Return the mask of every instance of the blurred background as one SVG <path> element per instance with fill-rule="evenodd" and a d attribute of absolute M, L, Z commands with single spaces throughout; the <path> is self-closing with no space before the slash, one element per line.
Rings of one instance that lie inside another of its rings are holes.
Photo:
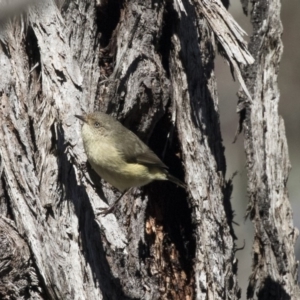
<path fill-rule="evenodd" d="M 233 181 L 234 188 L 232 196 L 232 205 L 236 215 L 234 220 L 240 225 L 235 227 L 235 232 L 238 238 L 236 242 L 238 248 L 243 246 L 245 240 L 245 248 L 237 252 L 237 256 L 239 260 L 238 276 L 239 280 L 239 284 L 242 289 L 242 300 L 246 300 L 246 291 L 251 268 L 253 233 L 253 227 L 252 222 L 248 220 L 244 220 L 245 213 L 248 201 L 247 194 L 247 176 L 245 156 L 243 144 L 243 135 L 240 135 L 236 143 L 232 143 L 238 123 L 238 116 L 236 112 L 237 97 L 236 94 L 239 89 L 239 84 L 233 81 L 227 63 L 219 56 L 216 61 L 216 73 L 219 95 L 221 127 L 223 136 L 227 163 L 227 171 L 226 175 L 227 179 L 231 178 L 234 172 L 238 172 Z M 284 50 L 279 70 L 279 85 L 280 93 L 279 114 L 284 118 L 289 149 L 289 154 L 292 167 L 288 182 L 289 197 L 291 202 L 294 218 L 294 224 L 299 230 L 300 226 L 300 157 L 299 153 L 300 145 L 300 66 L 300 5 L 299 0 L 282 0 L 282 4 L 281 17 L 283 25 L 283 39 Z M 250 23 L 250 18 L 243 14 L 241 5 L 239 0 L 232 0 L 229 10 L 235 19 L 250 36 L 252 32 L 252 27 Z M 300 238 L 298 238 L 295 249 L 295 251 L 298 261 L 300 258 Z"/>

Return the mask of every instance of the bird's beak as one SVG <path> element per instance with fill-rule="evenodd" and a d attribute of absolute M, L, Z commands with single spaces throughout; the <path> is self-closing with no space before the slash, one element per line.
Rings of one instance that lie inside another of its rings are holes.
<path fill-rule="evenodd" d="M 85 115 L 75 115 L 75 117 L 86 123 L 87 121 L 87 119 Z"/>

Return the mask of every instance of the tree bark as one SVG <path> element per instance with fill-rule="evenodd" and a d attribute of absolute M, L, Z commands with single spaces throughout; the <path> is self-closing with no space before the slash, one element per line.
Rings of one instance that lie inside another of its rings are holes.
<path fill-rule="evenodd" d="M 230 203 L 232 183 L 225 180 L 226 167 L 219 124 L 217 91 L 213 68 L 216 43 L 237 76 L 246 95 L 250 95 L 240 72 L 240 65 L 254 62 L 242 39 L 242 32 L 219 0 L 129 1 L 53 1 L 45 0 L 30 6 L 21 16 L 4 21 L 1 34 L 0 126 L 0 221 L 4 232 L 0 248 L 0 258 L 7 263 L 0 265 L 0 274 L 4 287 L 0 289 L 0 295 L 9 299 L 140 299 L 238 299 L 241 293 L 237 283 L 237 265 L 232 224 L 233 216 Z M 128 194 L 122 201 L 113 215 L 97 216 L 97 209 L 115 201 L 120 194 L 95 174 L 86 161 L 80 134 L 80 125 L 73 115 L 100 110 L 113 115 L 142 139 L 159 155 L 170 168 L 170 172 L 187 183 L 187 191 L 167 182 L 156 182 Z M 20 253 L 22 263 L 16 263 L 18 255 L 5 256 L 6 249 L 13 249 Z M 8 284 L 13 281 L 17 287 Z"/>
<path fill-rule="evenodd" d="M 280 11 L 281 5 L 279 0 L 269 2 L 261 0 L 252 3 L 251 20 L 254 29 L 249 48 L 255 59 L 255 63 L 245 69 L 244 76 L 247 85 L 253 97 L 253 102 L 246 101 L 242 92 L 240 96 L 238 109 L 240 113 L 244 131 L 245 143 L 245 149 L 247 158 L 249 203 L 247 213 L 253 221 L 255 232 L 253 247 L 253 261 L 247 294 L 247 299 L 300 299 L 300 292 L 297 280 L 298 263 L 295 259 L 294 247 L 298 234 L 298 229 L 294 227 L 291 207 L 288 199 L 287 182 L 290 165 L 284 122 L 278 113 L 279 93 L 277 79 L 278 70 L 283 48 L 281 39 L 282 29 L 280 18 Z M 248 8 L 248 1 L 243 1 L 244 10 Z"/>

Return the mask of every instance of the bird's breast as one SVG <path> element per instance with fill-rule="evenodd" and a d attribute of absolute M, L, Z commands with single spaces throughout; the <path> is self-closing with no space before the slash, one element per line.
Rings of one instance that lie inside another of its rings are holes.
<path fill-rule="evenodd" d="M 102 178 L 121 191 L 124 191 L 129 188 L 142 186 L 156 179 L 165 180 L 165 174 L 158 168 L 150 168 L 144 165 L 136 163 L 128 163 L 116 147 L 114 141 L 108 136 L 104 136 L 96 140 L 90 134 L 87 128 L 83 133 L 83 141 L 88 160 L 92 167 Z"/>

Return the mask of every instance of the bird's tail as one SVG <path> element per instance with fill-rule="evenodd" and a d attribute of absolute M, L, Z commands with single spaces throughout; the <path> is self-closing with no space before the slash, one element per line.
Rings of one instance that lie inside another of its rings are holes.
<path fill-rule="evenodd" d="M 185 189 L 186 189 L 186 186 L 183 182 L 172 175 L 168 173 L 167 172 L 166 176 L 168 180 Z"/>

